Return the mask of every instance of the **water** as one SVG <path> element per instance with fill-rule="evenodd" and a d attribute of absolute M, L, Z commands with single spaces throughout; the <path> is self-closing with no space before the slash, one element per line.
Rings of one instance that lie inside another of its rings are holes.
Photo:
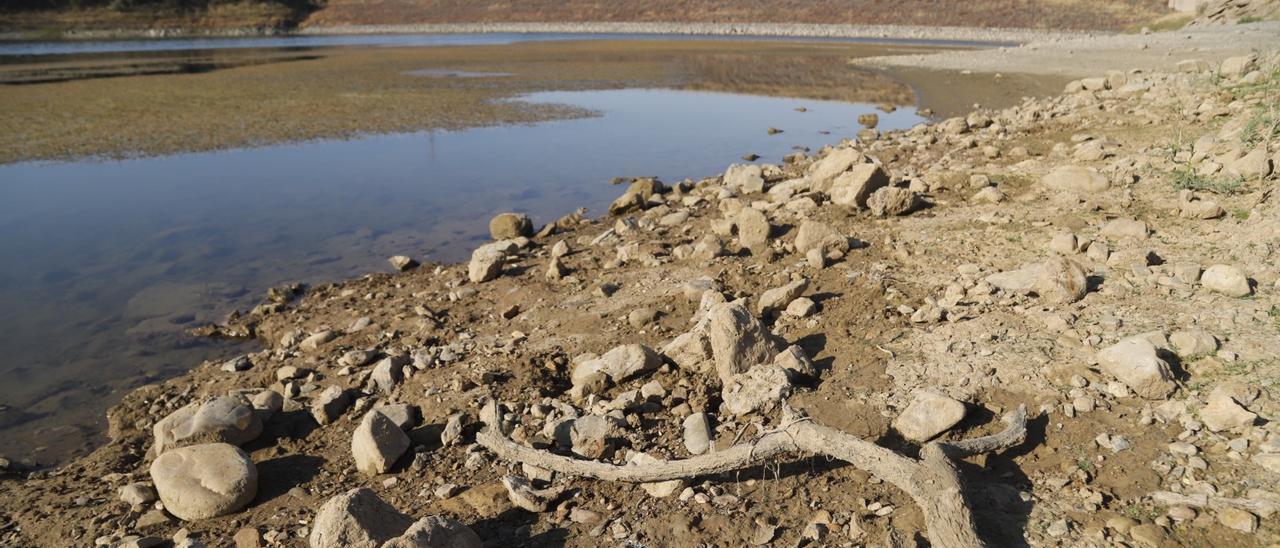
<path fill-rule="evenodd" d="M 198 38 L 0 42 L 0 56 L 38 56 L 53 55 L 263 48 L 300 48 L 350 46 L 397 47 L 499 45 L 527 42 L 576 40 L 724 40 L 833 42 L 852 43 L 970 47 L 1006 45 L 999 42 L 990 42 L 873 38 L 850 38 L 816 37 L 807 38 L 741 35 L 717 36 L 670 34 L 548 33 L 478 33 L 474 34 L 402 34 L 304 35 Z"/>
<path fill-rule="evenodd" d="M 107 404 L 131 387 L 182 372 L 206 358 L 231 355 L 236 349 L 212 347 L 181 334 L 181 329 L 221 318 L 234 307 L 245 309 L 259 300 L 267 287 L 285 282 L 334 280 L 389 269 L 386 258 L 399 253 L 439 261 L 460 261 L 487 236 L 487 219 L 501 211 L 523 211 L 542 224 L 582 206 L 598 216 L 623 189 L 606 183 L 615 176 L 657 175 L 670 182 L 716 174 L 748 152 L 776 163 L 796 145 L 819 147 L 856 132 L 857 115 L 874 111 L 872 105 L 686 91 L 635 89 L 537 93 L 521 100 L 560 103 L 597 111 L 598 117 L 448 132 L 423 132 L 128 160 L 0 165 L 0 356 L 0 435 L 21 445 L 49 444 L 51 452 L 89 440 Z M 910 108 L 880 114 L 880 128 L 904 128 L 922 121 Z M 784 133 L 768 136 L 768 127 L 782 128 Z"/>

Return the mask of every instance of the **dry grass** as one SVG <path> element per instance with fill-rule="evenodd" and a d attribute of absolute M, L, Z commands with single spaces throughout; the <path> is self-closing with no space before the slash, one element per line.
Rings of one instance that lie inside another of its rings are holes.
<path fill-rule="evenodd" d="M 446 48 L 334 48 L 298 52 L 233 50 L 147 57 L 97 58 L 0 66 L 0 83 L 53 75 L 66 81 L 0 86 L 0 163 L 37 159 L 64 159 L 89 156 L 116 157 L 218 149 L 321 138 L 344 138 L 360 134 L 529 122 L 584 114 L 561 107 L 498 100 L 529 92 L 556 89 L 601 89 L 647 86 L 762 93 L 806 98 L 906 104 L 913 98 L 908 86 L 884 76 L 854 73 L 842 67 L 847 57 L 910 50 L 903 47 L 788 43 L 595 41 Z M 477 78 L 429 78 L 404 74 L 428 67 L 513 75 Z M 212 66 L 204 73 L 131 75 L 185 65 Z"/>

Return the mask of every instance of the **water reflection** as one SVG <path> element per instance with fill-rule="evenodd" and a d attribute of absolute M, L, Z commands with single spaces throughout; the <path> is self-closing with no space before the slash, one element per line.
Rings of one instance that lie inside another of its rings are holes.
<path fill-rule="evenodd" d="M 205 347 L 179 334 L 182 328 L 221 318 L 233 307 L 247 308 L 267 287 L 284 282 L 333 280 L 388 268 L 385 257 L 401 253 L 438 261 L 461 260 L 485 235 L 488 217 L 503 210 L 523 211 L 544 222 L 584 205 L 597 215 L 620 190 L 606 183 L 615 176 L 658 175 L 669 181 L 715 174 L 747 152 L 776 163 L 795 146 L 820 147 L 857 131 L 856 116 L 874 110 L 873 105 L 660 89 L 537 93 L 524 101 L 562 103 L 603 113 L 600 117 L 450 132 L 425 132 L 109 162 L 29 163 L 0 166 L 0 299 L 0 404 L 0 434 L 25 450 L 40 442 L 51 445 L 50 454 L 85 441 L 82 429 L 38 430 L 56 425 L 98 425 L 106 404 L 128 387 L 184 371 L 205 357 L 230 351 Z M 903 128 L 921 120 L 904 109 L 880 115 L 880 128 Z M 783 128 L 785 134 L 767 135 L 767 127 Z"/>

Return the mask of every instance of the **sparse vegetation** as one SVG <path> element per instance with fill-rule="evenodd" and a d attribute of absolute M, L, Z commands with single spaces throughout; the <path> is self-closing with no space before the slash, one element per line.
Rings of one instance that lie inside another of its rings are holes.
<path fill-rule="evenodd" d="M 1188 167 L 1174 172 L 1172 184 L 1175 190 L 1182 190 L 1186 189 L 1198 192 L 1209 192 L 1222 195 L 1233 194 L 1240 191 L 1243 186 L 1243 179 L 1237 176 L 1224 175 L 1220 176 L 1206 176 L 1200 174 Z"/>

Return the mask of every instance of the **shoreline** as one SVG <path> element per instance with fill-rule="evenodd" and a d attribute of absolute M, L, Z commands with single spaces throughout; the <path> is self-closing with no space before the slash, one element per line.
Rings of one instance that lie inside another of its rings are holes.
<path fill-rule="evenodd" d="M 61 40 L 82 41 L 140 39 L 279 37 L 296 36 L 418 34 L 575 34 L 674 35 L 724 37 L 863 39 L 908 42 L 950 42 L 954 45 L 996 46 L 1029 42 L 1117 34 L 1109 31 L 1053 31 L 1017 28 L 935 27 L 900 25 L 835 25 L 779 23 L 661 23 L 639 22 L 584 22 L 580 23 L 488 23 L 454 24 L 354 25 L 297 28 L 293 29 L 265 28 L 201 29 L 121 29 L 60 31 Z M 47 34 L 36 31 L 0 32 L 0 41 L 47 41 Z"/>

